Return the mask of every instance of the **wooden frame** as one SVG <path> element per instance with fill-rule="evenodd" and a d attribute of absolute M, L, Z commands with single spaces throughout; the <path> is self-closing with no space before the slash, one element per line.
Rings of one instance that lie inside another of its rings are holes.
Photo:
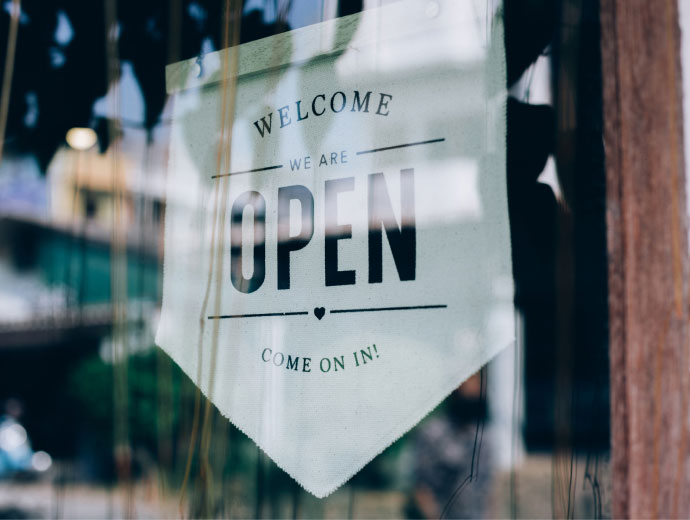
<path fill-rule="evenodd" d="M 688 319 L 688 250 L 682 118 L 682 85 L 677 0 L 601 0 L 604 119 L 604 134 L 606 153 L 607 215 L 609 271 L 613 517 L 690 517 L 690 464 L 688 445 L 688 382 L 690 329 Z"/>

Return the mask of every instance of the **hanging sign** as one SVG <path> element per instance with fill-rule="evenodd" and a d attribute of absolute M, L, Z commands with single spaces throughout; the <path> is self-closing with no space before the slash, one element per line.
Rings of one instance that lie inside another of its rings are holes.
<path fill-rule="evenodd" d="M 226 417 L 256 442 L 283 469 L 317 497 L 326 496 L 417 423 L 462 382 L 513 340 L 511 260 L 505 173 L 505 69 L 501 18 L 482 0 L 409 0 L 285 33 L 168 66 L 166 83 L 174 102 L 167 195 L 163 308 L 156 341 L 183 369 Z"/>

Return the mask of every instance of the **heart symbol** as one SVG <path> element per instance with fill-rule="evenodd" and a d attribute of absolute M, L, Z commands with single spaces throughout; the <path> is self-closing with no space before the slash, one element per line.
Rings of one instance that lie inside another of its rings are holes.
<path fill-rule="evenodd" d="M 323 307 L 317 307 L 315 308 L 314 309 L 314 314 L 317 318 L 317 319 L 321 320 L 325 314 L 325 308 Z"/>

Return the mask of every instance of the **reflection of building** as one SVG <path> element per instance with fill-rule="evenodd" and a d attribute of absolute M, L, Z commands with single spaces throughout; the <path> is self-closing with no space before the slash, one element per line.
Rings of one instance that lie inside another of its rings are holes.
<path fill-rule="evenodd" d="M 59 150 L 51 164 L 48 173 L 50 202 L 50 214 L 54 222 L 70 225 L 87 222 L 86 226 L 107 233 L 113 226 L 114 194 L 115 186 L 122 188 L 123 206 L 122 226 L 129 230 L 135 229 L 137 233 L 152 238 L 159 228 L 164 202 L 165 177 L 164 150 L 161 141 L 147 146 L 146 134 L 143 130 L 127 128 L 123 135 L 102 155 L 95 147 L 81 152 L 66 147 Z"/>
<path fill-rule="evenodd" d="M 81 152 L 65 146 L 58 151 L 48 168 L 47 179 L 41 175 L 32 159 L 5 158 L 0 169 L 0 200 L 9 200 L 12 204 L 0 204 L 0 396 L 17 396 L 25 403 L 27 412 L 25 424 L 37 446 L 55 455 L 73 455 L 74 441 L 84 428 L 72 397 L 68 395 L 65 381 L 77 361 L 99 352 L 108 360 L 114 319 L 112 302 L 114 186 L 121 186 L 123 235 L 126 278 L 116 280 L 127 299 L 126 319 L 128 348 L 130 352 L 152 347 L 159 294 L 159 256 L 162 226 L 165 160 L 164 139 L 158 139 L 148 146 L 144 131 L 128 126 L 103 155 L 96 146 Z M 20 180 L 19 190 L 7 180 Z M 57 432 L 54 424 L 64 425 Z"/>
<path fill-rule="evenodd" d="M 114 181 L 122 186 L 123 209 L 121 225 L 124 229 L 128 261 L 127 293 L 130 298 L 157 301 L 156 287 L 163 194 L 162 174 L 157 178 L 153 167 L 143 181 L 142 167 L 131 143 L 146 143 L 142 136 L 124 137 L 104 155 L 95 150 L 77 151 L 65 147 L 58 152 L 48 170 L 48 179 L 43 188 L 47 195 L 42 203 L 26 210 L 0 214 L 0 228 L 6 238 L 1 263 L 8 273 L 14 273 L 8 284 L 4 284 L 0 296 L 7 299 L 12 290 L 13 280 L 30 279 L 35 290 L 27 291 L 25 283 L 21 288 L 25 298 L 37 300 L 26 304 L 32 316 L 44 313 L 41 302 L 50 301 L 50 312 L 59 312 L 90 305 L 109 303 L 111 290 L 110 271 L 111 237 L 113 229 Z M 139 151 L 153 155 L 156 149 L 142 144 Z M 119 173 L 113 176 L 113 164 Z"/>

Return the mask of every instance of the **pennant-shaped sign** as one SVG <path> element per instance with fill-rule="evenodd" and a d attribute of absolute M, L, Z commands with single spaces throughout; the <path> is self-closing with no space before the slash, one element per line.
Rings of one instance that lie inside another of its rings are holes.
<path fill-rule="evenodd" d="M 319 497 L 328 495 L 425 416 L 455 388 L 513 340 L 511 260 L 505 173 L 505 79 L 502 22 L 484 0 L 407 0 L 224 50 L 167 67 L 167 85 L 174 102 L 167 197 L 163 309 L 156 341 L 183 369 L 222 412 L 311 493 Z"/>

